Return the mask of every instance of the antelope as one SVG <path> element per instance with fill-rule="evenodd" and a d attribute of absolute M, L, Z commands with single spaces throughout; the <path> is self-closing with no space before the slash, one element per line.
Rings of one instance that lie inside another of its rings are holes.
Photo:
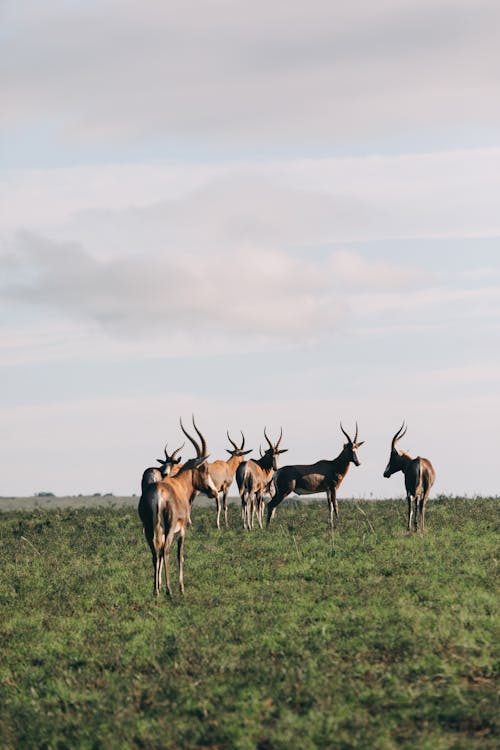
<path fill-rule="evenodd" d="M 321 460 L 309 465 L 296 465 L 284 466 L 275 473 L 274 480 L 275 493 L 267 507 L 267 525 L 268 527 L 275 513 L 276 508 L 286 496 L 293 492 L 299 496 L 326 492 L 329 508 L 329 522 L 332 529 L 334 524 L 334 514 L 338 524 L 339 516 L 337 491 L 348 471 L 351 463 L 357 466 L 361 465 L 356 451 L 365 441 L 358 442 L 358 426 L 356 422 L 356 435 L 351 439 L 340 422 L 341 430 L 347 440 L 340 454 L 332 460 Z"/>
<path fill-rule="evenodd" d="M 208 467 L 210 475 L 217 490 L 216 495 L 216 504 L 217 508 L 216 521 L 217 528 L 220 528 L 220 513 L 221 511 L 220 494 L 222 492 L 225 526 L 228 527 L 228 518 L 227 497 L 230 486 L 234 478 L 237 469 L 244 459 L 244 456 L 250 453 L 252 449 L 244 451 L 245 439 L 242 431 L 242 440 L 241 446 L 237 446 L 230 437 L 227 430 L 227 436 L 229 441 L 233 447 L 232 449 L 226 449 L 230 456 L 227 460 L 218 460 L 209 464 Z"/>
<path fill-rule="evenodd" d="M 273 444 L 270 440 L 264 427 L 264 436 L 269 446 L 261 457 L 256 460 L 250 460 L 239 465 L 236 474 L 236 478 L 242 505 L 242 518 L 244 529 L 253 529 L 254 515 L 256 514 L 260 528 L 262 528 L 262 523 L 264 503 L 263 498 L 265 494 L 272 494 L 272 481 L 273 473 L 278 469 L 278 456 L 289 449 L 280 449 L 282 437 L 282 427 L 277 443 Z"/>
<path fill-rule="evenodd" d="M 411 533 L 411 527 L 413 518 L 415 533 L 418 529 L 418 516 L 420 516 L 420 529 L 423 533 L 425 526 L 425 511 L 430 491 L 434 483 L 436 474 L 433 465 L 428 459 L 420 457 L 413 458 L 405 452 L 399 452 L 396 448 L 397 442 L 408 432 L 404 420 L 402 425 L 392 439 L 390 457 L 383 476 L 388 478 L 399 471 L 403 471 L 408 505 L 408 520 L 407 533 Z"/>
<path fill-rule="evenodd" d="M 164 449 L 165 459 L 157 459 L 161 467 L 150 467 L 144 470 L 141 483 L 141 491 L 143 492 L 146 485 L 149 484 L 161 481 L 168 476 L 172 476 L 179 471 L 182 466 L 182 457 L 176 458 L 177 455 L 184 446 L 184 444 L 178 448 L 170 455 L 167 452 L 168 442 Z"/>
<path fill-rule="evenodd" d="M 196 449 L 196 457 L 187 461 L 175 476 L 167 477 L 161 481 L 146 485 L 139 501 L 138 511 L 142 522 L 146 539 L 151 550 L 154 572 L 154 595 L 160 595 L 162 567 L 165 566 L 166 588 L 166 596 L 171 596 L 168 559 L 171 545 L 175 535 L 179 533 L 177 553 L 179 568 L 179 585 L 181 593 L 184 593 L 183 569 L 184 559 L 183 553 L 186 530 L 190 522 L 190 513 L 192 501 L 198 492 L 213 494 L 215 487 L 209 473 L 206 462 L 208 457 L 206 441 L 196 425 L 193 416 L 193 426 L 200 440 L 200 444 L 185 430 L 181 420 L 181 429 Z"/>

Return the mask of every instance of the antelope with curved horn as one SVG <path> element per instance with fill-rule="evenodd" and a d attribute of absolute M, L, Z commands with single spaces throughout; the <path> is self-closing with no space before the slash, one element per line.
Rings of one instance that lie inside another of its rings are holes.
<path fill-rule="evenodd" d="M 233 447 L 232 449 L 226 449 L 230 456 L 227 460 L 218 460 L 208 464 L 209 473 L 217 490 L 216 495 L 216 503 L 217 507 L 216 520 L 217 528 L 220 528 L 220 514 L 221 510 L 220 493 L 222 493 L 222 497 L 224 513 L 225 526 L 228 527 L 228 516 L 227 497 L 230 486 L 233 480 L 238 467 L 244 460 L 244 456 L 251 453 L 252 449 L 244 450 L 245 442 L 245 438 L 241 430 L 242 439 L 241 446 L 238 446 L 230 437 L 227 430 L 227 436 L 229 441 Z"/>
<path fill-rule="evenodd" d="M 264 427 L 264 436 L 269 446 L 261 457 L 256 460 L 250 460 L 240 465 L 237 470 L 236 477 L 242 504 L 242 518 L 244 528 L 249 530 L 253 528 L 255 514 L 261 529 L 262 524 L 265 494 L 272 494 L 272 481 L 273 473 L 278 469 L 278 456 L 289 449 L 279 449 L 283 435 L 281 427 L 279 439 L 274 445 L 267 435 Z"/>
<path fill-rule="evenodd" d="M 396 445 L 407 432 L 407 427 L 404 422 L 392 439 L 390 456 L 388 464 L 384 472 L 384 477 L 388 478 L 398 471 L 403 471 L 408 505 L 408 522 L 407 531 L 411 534 L 412 519 L 414 524 L 414 530 L 418 531 L 418 520 L 420 516 L 420 529 L 423 533 L 425 526 L 425 511 L 430 491 L 434 483 L 436 474 L 433 465 L 428 459 L 420 457 L 412 458 L 405 452 L 397 450 Z"/>
<path fill-rule="evenodd" d="M 269 503 L 267 509 L 267 525 L 268 527 L 275 513 L 276 508 L 292 491 L 299 496 L 326 492 L 329 508 L 329 523 L 333 527 L 335 514 L 338 523 L 339 516 L 337 492 L 352 463 L 356 466 L 361 465 L 356 451 L 365 441 L 358 442 L 358 426 L 356 422 L 356 435 L 351 439 L 340 422 L 341 430 L 347 440 L 340 454 L 332 460 L 321 460 L 309 465 L 295 465 L 285 466 L 278 470 L 274 477 L 275 494 Z"/>
<path fill-rule="evenodd" d="M 161 481 L 168 476 L 173 476 L 179 471 L 182 466 L 181 461 L 183 460 L 180 456 L 177 458 L 177 454 L 181 451 L 185 444 L 185 442 L 170 455 L 168 454 L 167 450 L 168 442 L 164 449 L 165 459 L 157 459 L 161 467 L 150 467 L 144 470 L 141 482 L 141 492 L 143 492 L 146 485 Z"/>
<path fill-rule="evenodd" d="M 179 569 L 179 585 L 181 593 L 184 593 L 183 568 L 184 561 L 183 552 L 186 530 L 190 522 L 191 503 L 198 492 L 213 493 L 215 488 L 206 463 L 208 456 L 206 441 L 196 424 L 193 416 L 193 426 L 200 440 L 200 444 L 186 431 L 180 419 L 181 429 L 196 449 L 196 457 L 185 462 L 177 474 L 155 483 L 146 485 L 140 499 L 138 509 L 148 544 L 151 549 L 154 573 L 154 592 L 157 597 L 161 587 L 162 568 L 165 567 L 166 587 L 167 596 L 171 595 L 168 560 L 170 548 L 175 535 L 179 533 L 177 554 Z"/>

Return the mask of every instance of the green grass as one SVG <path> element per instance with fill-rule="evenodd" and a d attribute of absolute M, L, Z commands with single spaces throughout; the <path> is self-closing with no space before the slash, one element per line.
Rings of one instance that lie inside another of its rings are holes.
<path fill-rule="evenodd" d="M 271 531 L 242 532 L 238 507 L 230 507 L 231 530 L 216 532 L 213 509 L 194 508 L 193 525 L 186 538 L 185 595 L 154 601 L 150 555 L 135 511 L 125 507 L 57 510 L 0 514 L 0 748 L 237 748 L 243 750 L 331 748 L 482 748 L 498 747 L 496 676 L 499 664 L 496 584 L 499 516 L 497 500 L 448 498 L 429 503 L 426 535 L 404 536 L 406 505 L 403 501 L 341 502 L 341 527 L 331 534 L 325 504 L 281 506 Z M 177 567 L 172 549 L 172 583 L 177 582 Z"/>

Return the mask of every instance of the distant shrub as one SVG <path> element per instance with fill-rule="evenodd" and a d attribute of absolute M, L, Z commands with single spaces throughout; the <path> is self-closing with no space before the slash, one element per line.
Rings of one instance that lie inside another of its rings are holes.
<path fill-rule="evenodd" d="M 55 495 L 53 492 L 41 491 L 34 494 L 37 497 L 55 497 Z"/>

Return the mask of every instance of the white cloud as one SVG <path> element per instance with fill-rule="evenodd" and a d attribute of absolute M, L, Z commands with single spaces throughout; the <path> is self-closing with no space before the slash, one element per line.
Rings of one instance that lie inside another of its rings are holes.
<path fill-rule="evenodd" d="M 377 315 L 383 313 L 390 315 L 402 313 L 406 316 L 406 320 L 415 315 L 423 322 L 430 318 L 438 325 L 448 318 L 450 311 L 455 319 L 463 317 L 471 321 L 477 316 L 488 318 L 497 319 L 496 313 L 500 311 L 500 285 L 493 285 L 489 288 L 480 287 L 458 288 L 448 288 L 437 284 L 432 286 L 414 289 L 410 293 L 394 290 L 390 294 L 379 291 L 361 293 L 353 296 L 353 303 L 356 309 L 361 316 Z"/>
<path fill-rule="evenodd" d="M 473 363 L 475 364 L 466 365 L 459 367 L 453 367 L 436 370 L 433 369 L 425 372 L 418 373 L 414 379 L 420 384 L 427 384 L 434 388 L 438 386 L 448 388 L 453 385 L 458 384 L 481 388 L 488 384 L 495 384 L 500 382 L 500 365 L 496 363 Z"/>
<path fill-rule="evenodd" d="M 415 266 L 401 266 L 379 260 L 369 261 L 359 254 L 352 251 L 338 250 L 333 253 L 330 258 L 330 267 L 332 274 L 341 286 L 357 290 L 361 288 L 383 290 L 385 294 L 384 299 L 387 299 L 387 290 L 399 290 L 405 287 L 414 287 L 429 281 L 429 275 L 425 271 Z"/>
<path fill-rule="evenodd" d="M 488 286 L 500 283 L 500 268 L 492 266 L 484 266 L 460 272 L 458 276 L 458 280 L 465 285 L 476 285 L 478 284 Z"/>
<path fill-rule="evenodd" d="M 429 154 L 287 161 L 258 164 L 245 163 L 180 166 L 131 165 L 119 167 L 107 166 L 52 170 L 8 170 L 0 184 L 0 229 L 7 233 L 19 228 L 43 231 L 67 240 L 95 238 L 97 252 L 110 251 L 110 243 L 116 242 L 121 255 L 132 237 L 143 252 L 165 241 L 193 249 L 201 246 L 219 249 L 240 240 L 307 249 L 324 244 L 401 237 L 487 237 L 500 235 L 500 148 Z M 116 237 L 122 227 L 126 237 Z"/>

